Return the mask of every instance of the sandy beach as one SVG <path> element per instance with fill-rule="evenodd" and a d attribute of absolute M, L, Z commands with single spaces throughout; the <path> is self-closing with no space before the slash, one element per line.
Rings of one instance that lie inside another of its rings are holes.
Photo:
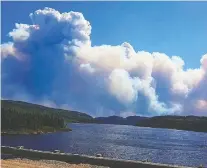
<path fill-rule="evenodd" d="M 5 159 L 7 160 L 2 159 L 1 162 L 1 167 L 4 168 L 107 168 L 109 167 L 100 166 L 85 164 L 72 164 L 64 162 L 52 160 L 34 160 L 24 159 L 17 158 L 13 159 Z"/>

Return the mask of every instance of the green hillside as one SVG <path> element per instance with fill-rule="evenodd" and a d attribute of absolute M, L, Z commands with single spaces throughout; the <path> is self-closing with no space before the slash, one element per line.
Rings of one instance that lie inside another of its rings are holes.
<path fill-rule="evenodd" d="M 66 110 L 50 108 L 43 106 L 24 102 L 7 100 L 2 100 L 1 103 L 1 123 L 2 133 L 5 134 L 18 134 L 43 133 L 61 131 L 69 131 L 72 129 L 67 128 L 66 123 L 71 122 L 80 122 L 84 123 L 93 121 L 92 117 L 86 114 L 74 111 L 70 111 Z"/>
<path fill-rule="evenodd" d="M 90 122 L 94 119 L 91 116 L 84 113 L 79 112 L 75 111 L 66 110 L 60 109 L 51 108 L 40 105 L 24 102 L 20 101 L 6 100 L 1 100 L 1 108 L 8 109 L 14 109 L 21 112 L 32 113 L 30 112 L 40 113 L 44 113 L 49 114 L 54 113 L 54 114 L 58 113 L 66 122 Z"/>

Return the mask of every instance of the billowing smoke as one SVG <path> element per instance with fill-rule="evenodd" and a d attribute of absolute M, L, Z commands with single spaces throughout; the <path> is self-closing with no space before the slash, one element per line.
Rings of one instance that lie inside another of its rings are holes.
<path fill-rule="evenodd" d="M 170 57 L 163 53 L 155 52 L 151 53 L 144 51 L 135 51 L 131 45 L 126 42 L 117 46 L 106 45 L 96 46 L 92 46 L 90 37 L 91 31 L 91 26 L 81 13 L 76 12 L 62 13 L 50 8 L 45 8 L 42 10 L 38 10 L 29 15 L 32 21 L 32 25 L 26 24 L 16 23 L 14 29 L 9 34 L 12 41 L 1 45 L 2 87 L 2 98 L 22 100 L 54 107 L 66 108 L 79 110 L 87 112 L 94 116 L 101 115 L 125 115 L 129 114 L 144 115 L 161 115 L 165 114 L 198 115 L 207 115 L 207 54 L 203 55 L 200 60 L 201 66 L 197 69 L 184 69 L 184 61 L 178 56 L 174 56 Z"/>

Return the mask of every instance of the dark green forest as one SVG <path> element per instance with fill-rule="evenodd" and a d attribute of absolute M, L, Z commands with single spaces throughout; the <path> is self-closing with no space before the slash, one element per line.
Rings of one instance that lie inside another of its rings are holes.
<path fill-rule="evenodd" d="M 137 123 L 137 126 L 145 127 L 160 128 L 176 129 L 181 130 L 185 130 L 201 132 L 207 132 L 207 117 L 191 116 L 155 116 L 157 117 L 153 117 L 142 120 L 141 121 Z"/>
<path fill-rule="evenodd" d="M 30 113 L 23 111 L 18 111 L 17 109 L 13 108 L 5 108 L 3 107 L 1 108 L 2 130 L 13 129 L 20 129 L 25 128 L 35 130 L 43 128 L 45 126 L 56 128 L 64 128 L 65 125 L 64 120 L 59 114 L 55 114 L 51 113 L 52 114 L 44 113 L 39 113 L 34 111 L 28 112 Z"/>
<path fill-rule="evenodd" d="M 74 111 L 70 111 L 66 110 L 50 108 L 43 106 L 24 102 L 8 100 L 2 100 L 1 103 L 1 125 L 2 131 L 8 132 L 8 130 L 16 131 L 21 130 L 28 130 L 37 130 L 46 131 L 62 130 L 67 130 L 66 127 L 66 123 L 71 122 L 91 122 L 93 118 L 90 116 L 86 114 Z"/>

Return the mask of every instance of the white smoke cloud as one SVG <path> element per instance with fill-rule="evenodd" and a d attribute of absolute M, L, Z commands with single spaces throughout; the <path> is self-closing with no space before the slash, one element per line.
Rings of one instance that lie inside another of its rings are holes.
<path fill-rule="evenodd" d="M 83 92 L 80 96 L 90 94 L 90 101 L 94 103 L 94 109 L 99 108 L 110 111 L 114 111 L 108 101 L 107 96 L 111 96 L 119 102 L 118 106 L 122 106 L 126 109 L 119 111 L 133 111 L 137 114 L 144 113 L 148 115 L 173 114 L 184 114 L 207 115 L 207 91 L 206 87 L 207 83 L 207 54 L 203 55 L 200 61 L 201 65 L 198 69 L 184 69 L 185 62 L 180 56 L 167 56 L 166 54 L 157 52 L 150 53 L 145 51 L 136 51 L 129 43 L 125 42 L 123 44 L 115 46 L 108 45 L 92 46 L 90 37 L 91 31 L 91 26 L 81 13 L 77 12 L 60 13 L 60 12 L 50 8 L 45 8 L 42 10 L 38 10 L 30 14 L 30 18 L 32 19 L 33 25 L 23 24 L 16 24 L 14 28 L 9 34 L 13 41 L 1 45 L 1 55 L 4 68 L 2 72 L 12 79 L 12 75 L 18 75 L 12 68 L 8 71 L 9 66 L 5 62 L 6 58 L 11 57 L 21 60 L 22 64 L 28 65 L 28 62 L 32 64 L 34 69 L 29 68 L 23 71 L 23 73 L 38 81 L 41 71 L 37 71 L 40 65 L 49 73 L 51 70 L 54 77 L 49 77 L 42 81 L 42 86 L 47 83 L 48 87 L 51 85 L 50 90 L 46 93 L 45 88 L 40 90 L 43 96 L 54 95 L 54 90 L 62 95 L 70 95 L 76 91 L 79 93 L 80 88 L 76 90 L 81 82 L 84 89 L 80 90 Z M 32 87 L 24 82 L 17 85 L 22 85 L 27 88 L 30 93 Z M 10 80 L 1 79 L 7 81 L 3 86 L 6 89 Z M 103 96 L 102 89 L 106 98 L 103 98 L 98 102 L 97 98 Z M 59 87 L 60 83 L 66 83 L 64 87 Z M 24 74 L 19 76 L 27 79 Z M 14 86 L 16 81 L 10 81 Z M 59 100 L 59 95 L 54 100 Z M 87 83 L 87 85 L 83 85 L 83 81 Z M 72 87 L 73 89 L 66 88 L 68 86 Z M 85 100 L 89 101 L 87 96 Z M 58 82 L 54 79 L 58 78 Z M 96 102 L 98 107 L 95 107 Z"/>
<path fill-rule="evenodd" d="M 136 116 L 136 114 L 137 113 L 128 111 L 126 112 L 121 112 L 120 116 L 125 118 L 129 116 Z"/>
<path fill-rule="evenodd" d="M 137 92 L 139 80 L 138 78 L 131 78 L 127 71 L 126 71 L 122 69 L 116 69 L 112 71 L 109 77 L 109 89 L 110 93 L 116 97 L 119 101 L 125 104 L 129 104 L 135 101 L 136 101 L 137 97 Z"/>
<path fill-rule="evenodd" d="M 94 67 L 93 69 L 89 63 L 85 64 L 81 64 L 80 66 L 80 69 L 84 70 L 90 73 L 93 73 L 95 71 Z"/>

